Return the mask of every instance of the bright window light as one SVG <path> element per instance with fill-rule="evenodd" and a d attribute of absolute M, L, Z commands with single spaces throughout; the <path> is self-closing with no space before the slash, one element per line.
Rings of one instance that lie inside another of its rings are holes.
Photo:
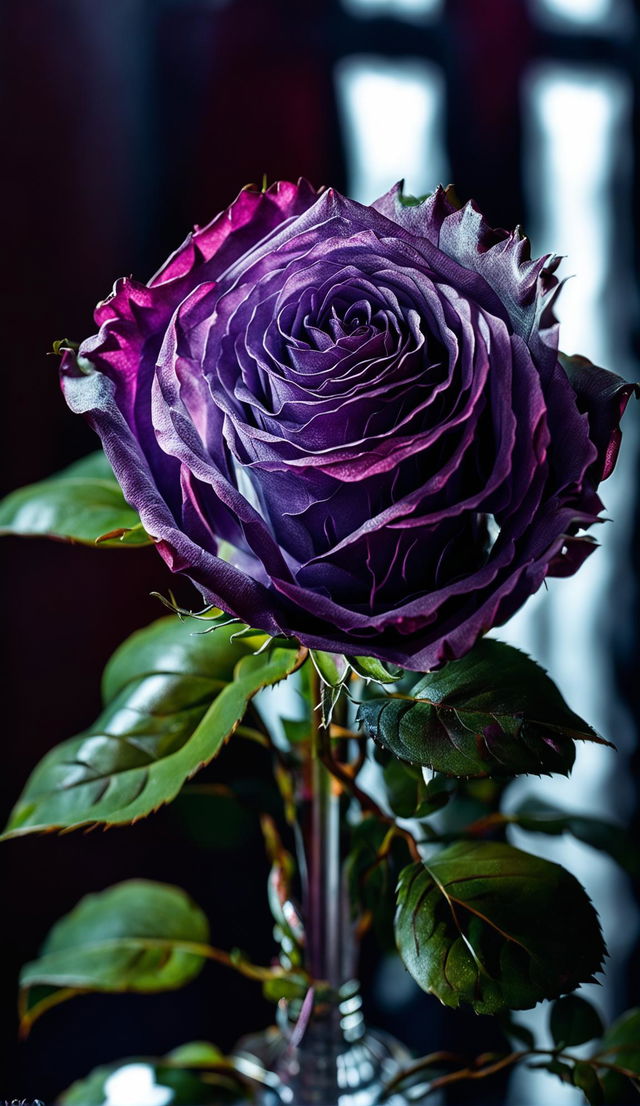
<path fill-rule="evenodd" d="M 580 23 L 588 23 L 601 22 L 610 15 L 612 7 L 611 0 L 537 0 L 537 4 L 551 14 Z"/>
<path fill-rule="evenodd" d="M 442 0 L 343 0 L 343 5 L 351 14 L 361 17 L 392 17 L 416 21 L 431 19 L 437 16 L 442 8 Z"/>
<path fill-rule="evenodd" d="M 527 90 L 532 124 L 529 145 L 529 170 L 531 206 L 537 226 L 533 228 L 536 250 L 552 249 L 566 256 L 561 272 L 577 275 L 577 279 L 568 281 L 558 302 L 564 349 L 579 351 L 597 361 L 608 356 L 607 329 L 604 324 L 602 308 L 612 250 L 612 195 L 615 183 L 612 173 L 618 170 L 626 143 L 625 129 L 630 118 L 630 95 L 626 80 L 618 75 L 589 70 L 579 71 L 556 65 L 543 67 L 534 73 Z"/>
<path fill-rule="evenodd" d="M 566 30 L 572 23 L 576 28 L 603 32 L 616 31 L 629 20 L 631 14 L 627 0 L 532 0 L 533 13 L 545 19 L 567 25 Z"/>
<path fill-rule="evenodd" d="M 616 325 L 616 312 L 634 309 L 629 299 L 630 273 L 614 227 L 614 204 L 623 212 L 629 181 L 623 153 L 628 148 L 631 116 L 631 91 L 625 78 L 617 74 L 550 64 L 534 71 L 524 91 L 525 117 L 530 123 L 526 139 L 526 174 L 532 223 L 530 227 L 534 256 L 553 251 L 565 256 L 558 275 L 569 277 L 555 306 L 560 325 L 560 348 L 570 354 L 579 353 L 624 373 L 624 350 L 620 348 L 618 334 L 628 332 L 629 324 Z M 610 723 L 610 702 L 614 699 L 606 633 L 601 632 L 609 614 L 602 608 L 615 576 L 617 551 L 614 542 L 622 539 L 629 506 L 617 499 L 633 456 L 632 442 L 628 439 L 616 472 L 606 487 L 605 501 L 616 522 L 616 529 L 595 534 L 603 546 L 572 578 L 549 582 L 549 594 L 539 596 L 544 610 L 536 628 L 541 637 L 537 658 L 550 668 L 569 702 L 597 728 L 605 730 Z M 570 800 L 598 815 L 611 816 L 623 813 L 610 808 L 610 790 L 602 784 L 613 764 L 599 745 L 582 746 L 573 776 Z M 557 780 L 545 782 L 545 795 L 552 796 Z M 614 736 L 619 747 L 624 750 L 623 728 Z M 596 669 L 600 679 L 585 679 L 584 674 Z M 528 620 L 526 609 L 519 620 L 524 629 Z"/>
<path fill-rule="evenodd" d="M 427 62 L 411 59 L 396 61 L 370 56 L 344 58 L 336 68 L 336 83 L 338 102 L 343 121 L 349 180 L 349 194 L 359 202 L 370 203 L 400 179 L 405 179 L 405 191 L 415 195 L 431 192 L 440 183 L 449 183 L 442 131 L 444 116 L 444 84 L 440 68 Z"/>
<path fill-rule="evenodd" d="M 619 335 L 629 332 L 629 324 L 615 325 L 632 308 L 630 267 L 614 223 L 614 205 L 624 226 L 624 205 L 630 203 L 630 183 L 626 151 L 630 147 L 631 93 L 625 77 L 612 72 L 548 63 L 533 71 L 523 90 L 525 128 L 525 173 L 533 257 L 552 251 L 565 256 L 558 275 L 568 278 L 557 302 L 556 312 L 561 321 L 560 348 L 625 373 L 625 353 Z M 532 653 L 549 671 L 572 707 L 619 746 L 618 755 L 594 744 L 580 743 L 570 788 L 561 778 L 517 780 L 510 788 L 508 801 L 516 807 L 524 796 L 535 795 L 552 804 L 614 820 L 625 817 L 625 803 L 632 799 L 625 785 L 623 761 L 614 762 L 630 748 L 632 729 L 617 699 L 609 645 L 610 595 L 624 587 L 618 543 L 628 542 L 630 494 L 635 458 L 630 424 L 617 469 L 603 491 L 608 514 L 616 518 L 615 526 L 594 534 L 603 545 L 572 578 L 551 581 L 496 635 Z M 516 830 L 512 843 L 564 864 L 583 883 L 596 902 L 613 952 L 623 961 L 638 922 L 623 878 L 603 856 L 574 841 L 532 838 Z M 580 1106 L 578 1091 L 550 1083 L 544 1072 L 522 1071 L 515 1073 L 510 1088 L 510 1103 L 552 1101 L 560 1106 Z M 581 992 L 609 1018 L 621 978 L 609 969 L 605 987 L 585 986 Z M 547 1032 L 545 1012 L 541 1007 L 521 1019 L 544 1039 Z M 596 0 L 585 0 L 580 8 L 596 10 Z"/>
<path fill-rule="evenodd" d="M 155 1082 L 153 1070 L 146 1064 L 142 1063 L 131 1063 L 121 1068 L 107 1079 L 105 1083 L 106 1098 L 103 1106 L 169 1106 L 174 1097 L 173 1091 L 167 1087 L 158 1086 Z"/>

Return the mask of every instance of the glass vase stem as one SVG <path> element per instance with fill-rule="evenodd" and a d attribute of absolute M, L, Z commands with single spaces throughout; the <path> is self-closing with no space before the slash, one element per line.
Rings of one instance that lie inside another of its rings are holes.
<path fill-rule="evenodd" d="M 297 999 L 280 1007 L 279 1027 L 241 1040 L 235 1053 L 236 1067 L 262 1087 L 257 1096 L 257 1106 L 378 1106 L 386 1084 L 411 1060 L 405 1049 L 387 1034 L 366 1030 L 356 975 L 356 943 L 343 864 L 342 799 L 344 785 L 326 765 L 334 763 L 329 718 L 332 706 L 335 720 L 343 726 L 347 700 L 344 693 L 336 704 L 334 690 L 322 684 L 314 670 L 311 681 L 309 739 L 298 746 L 301 756 L 297 778 L 298 820 L 297 849 L 303 901 L 305 967 L 316 988 L 311 1007 Z M 394 1095 L 384 1106 L 406 1106 Z"/>
<path fill-rule="evenodd" d="M 306 871 L 304 912 L 306 919 L 307 947 L 306 951 L 307 969 L 313 979 L 326 981 L 333 988 L 338 989 L 345 980 L 345 971 L 349 972 L 351 965 L 347 965 L 348 921 L 346 927 L 341 908 L 344 900 L 342 881 L 340 801 L 339 786 L 323 762 L 322 751 L 330 741 L 326 710 L 326 688 L 316 680 L 312 702 L 318 703 L 314 713 L 312 734 L 303 774 L 304 785 L 303 831 Z"/>

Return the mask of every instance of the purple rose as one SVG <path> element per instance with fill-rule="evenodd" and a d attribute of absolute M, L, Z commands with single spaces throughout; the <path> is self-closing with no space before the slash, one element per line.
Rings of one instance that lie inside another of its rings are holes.
<path fill-rule="evenodd" d="M 303 182 L 242 191 L 228 210 L 190 236 L 147 285 L 123 278 L 95 313 L 100 332 L 63 359 L 63 388 L 71 409 L 85 414 L 99 435 L 124 492 L 171 569 L 188 574 L 209 602 L 269 633 L 293 635 L 314 648 L 379 657 L 419 671 L 463 655 L 484 632 L 509 618 L 548 576 L 573 574 L 594 546 L 579 532 L 596 521 L 602 507 L 596 488 L 614 467 L 619 441 L 619 420 L 634 386 L 580 358 L 559 358 L 552 305 L 558 286 L 553 255 L 532 262 L 525 237 L 490 228 L 472 202 L 460 208 L 442 188 L 420 204 L 407 205 L 398 186 L 369 208 Z"/>

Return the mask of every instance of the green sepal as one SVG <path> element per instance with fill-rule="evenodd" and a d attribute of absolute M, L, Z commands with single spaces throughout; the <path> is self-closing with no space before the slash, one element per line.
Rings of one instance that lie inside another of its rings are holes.
<path fill-rule="evenodd" d="M 404 674 L 402 669 L 394 665 L 388 665 L 376 658 L 363 656 L 348 656 L 347 660 L 354 672 L 366 680 L 384 684 L 394 683 L 401 679 Z"/>
<path fill-rule="evenodd" d="M 323 683 L 329 687 L 337 689 L 342 687 L 349 675 L 349 666 L 344 655 L 312 649 L 310 655 L 313 664 Z"/>
<path fill-rule="evenodd" d="M 12 534 L 24 536 L 43 536 L 91 545 L 97 544 L 108 547 L 141 546 L 152 544 L 154 539 L 146 533 L 135 510 L 126 502 L 105 455 L 99 451 L 84 458 L 45 480 L 16 490 L 0 502 L 0 534 Z"/>
<path fill-rule="evenodd" d="M 419 206 L 424 203 L 427 198 L 432 194 L 426 193 L 419 196 L 414 196 L 410 194 L 405 194 L 400 191 L 397 195 L 399 203 L 404 207 L 410 207 Z"/>
<path fill-rule="evenodd" d="M 49 350 L 49 355 L 61 356 L 65 352 L 77 353 L 80 347 L 80 343 L 66 338 L 53 340 L 51 352 Z"/>
<path fill-rule="evenodd" d="M 154 540 L 149 538 L 141 522 L 131 527 L 120 527 L 101 535 L 95 539 L 95 545 L 106 545 L 113 547 L 118 545 L 131 546 L 150 545 Z"/>

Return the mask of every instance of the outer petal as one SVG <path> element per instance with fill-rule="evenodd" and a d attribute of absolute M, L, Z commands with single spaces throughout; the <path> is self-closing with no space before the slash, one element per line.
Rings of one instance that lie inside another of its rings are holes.
<path fill-rule="evenodd" d="M 297 184 L 286 182 L 276 182 L 263 192 L 250 185 L 241 191 L 235 201 L 203 228 L 196 227 L 151 279 L 148 285 L 155 286 L 175 282 L 202 268 L 204 280 L 216 279 L 231 265 L 255 246 L 258 241 L 266 239 L 284 223 L 297 217 L 314 205 L 318 198 L 318 192 L 301 177 Z"/>
<path fill-rule="evenodd" d="M 205 589 L 212 602 L 221 604 L 242 618 L 271 633 L 278 633 L 280 627 L 274 615 L 275 602 L 272 593 L 248 575 L 198 546 L 180 528 L 155 484 L 147 461 L 116 402 L 113 382 L 103 375 L 88 368 L 75 366 L 71 359 L 67 359 L 65 370 L 65 396 L 71 409 L 84 415 L 101 438 L 105 452 L 118 478 L 127 501 L 137 508 L 146 531 L 156 539 L 158 549 L 173 571 L 186 573 L 199 585 L 205 580 L 211 584 Z"/>
<path fill-rule="evenodd" d="M 586 413 L 589 421 L 589 435 L 598 452 L 598 457 L 592 466 L 590 475 L 595 484 L 607 478 L 614 469 L 621 442 L 622 433 L 619 424 L 631 396 L 640 397 L 640 384 L 627 382 L 615 374 L 596 366 L 586 358 L 579 355 L 569 356 L 559 353 L 559 361 L 576 393 L 578 409 Z"/>
<path fill-rule="evenodd" d="M 514 330 L 527 341 L 543 371 L 552 371 L 557 343 L 557 326 L 551 308 L 559 284 L 554 274 L 560 259 L 553 254 L 531 261 L 529 242 L 518 227 L 513 233 L 490 227 L 472 200 L 460 208 L 450 190 L 438 189 L 421 203 L 409 205 L 402 202 L 402 188 L 401 183 L 374 203 L 374 207 L 413 235 L 425 237 L 466 270 L 482 276 L 507 308 Z"/>
<path fill-rule="evenodd" d="M 266 239 L 284 223 L 294 219 L 316 202 L 318 198 L 308 182 L 302 180 L 297 184 L 275 185 L 265 192 L 244 189 L 229 207 L 204 228 L 195 230 L 147 285 L 128 277 L 117 281 L 111 294 L 97 305 L 94 318 L 101 331 L 81 345 L 80 354 L 118 382 L 119 401 L 126 405 L 131 418 L 140 384 L 148 384 L 148 369 L 158 354 L 164 330 L 176 307 L 188 292 L 201 283 L 214 281 L 258 240 Z"/>

